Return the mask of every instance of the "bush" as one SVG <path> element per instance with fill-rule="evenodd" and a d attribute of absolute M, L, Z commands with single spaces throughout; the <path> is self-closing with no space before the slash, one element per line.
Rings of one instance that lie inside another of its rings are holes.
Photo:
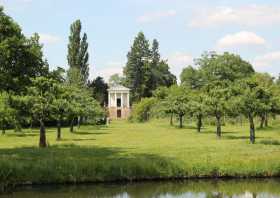
<path fill-rule="evenodd" d="M 132 113 L 130 119 L 130 120 L 139 122 L 143 122 L 148 121 L 151 115 L 152 107 L 157 103 L 157 99 L 155 98 L 144 98 L 139 102 L 137 103 L 132 106 Z"/>

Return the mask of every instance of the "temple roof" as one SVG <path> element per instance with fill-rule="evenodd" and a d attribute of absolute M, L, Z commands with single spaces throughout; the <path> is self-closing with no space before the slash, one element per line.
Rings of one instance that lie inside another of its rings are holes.
<path fill-rule="evenodd" d="M 111 86 L 108 90 L 109 91 L 129 91 L 130 89 L 121 85 L 115 85 Z"/>

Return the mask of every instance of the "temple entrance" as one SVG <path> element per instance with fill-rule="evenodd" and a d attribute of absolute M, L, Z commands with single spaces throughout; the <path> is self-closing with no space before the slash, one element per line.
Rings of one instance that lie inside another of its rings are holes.
<path fill-rule="evenodd" d="M 117 107 L 121 107 L 121 98 L 117 98 Z"/>
<path fill-rule="evenodd" d="M 119 108 L 117 111 L 117 118 L 121 118 L 122 116 L 121 110 Z"/>

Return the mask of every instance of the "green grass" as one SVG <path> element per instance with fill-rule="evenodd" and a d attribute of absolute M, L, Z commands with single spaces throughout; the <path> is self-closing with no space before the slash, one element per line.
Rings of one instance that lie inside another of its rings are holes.
<path fill-rule="evenodd" d="M 167 120 L 156 120 L 148 123 L 130 123 L 123 121 L 115 121 L 108 127 L 83 126 L 72 135 L 67 127 L 62 130 L 62 141 L 56 142 L 56 128 L 47 129 L 48 148 L 42 149 L 37 148 L 39 135 L 38 130 L 19 132 L 7 131 L 6 136 L 0 136 L 0 181 L 5 184 L 57 183 L 72 183 L 129 180 L 209 177 L 265 177 L 280 176 L 280 122 L 275 122 L 272 127 L 256 131 L 256 145 L 249 144 L 249 137 L 248 126 L 228 125 L 223 128 L 222 138 L 217 140 L 214 126 L 206 126 L 199 134 L 193 126 L 187 126 L 183 129 L 169 126 Z"/>

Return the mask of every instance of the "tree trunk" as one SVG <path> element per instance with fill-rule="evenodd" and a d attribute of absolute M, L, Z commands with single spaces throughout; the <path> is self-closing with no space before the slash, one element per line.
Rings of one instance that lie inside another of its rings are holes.
<path fill-rule="evenodd" d="M 43 148 L 47 147 L 46 139 L 46 135 L 45 126 L 43 121 L 40 121 L 40 134 L 39 147 Z"/>
<path fill-rule="evenodd" d="M 216 133 L 217 137 L 220 138 L 221 136 L 221 116 L 220 115 L 216 115 L 216 128 L 217 126 Z"/>
<path fill-rule="evenodd" d="M 77 122 L 77 126 L 79 130 L 80 127 L 81 117 L 79 116 L 78 115 Z"/>
<path fill-rule="evenodd" d="M 72 118 L 70 125 L 70 132 L 73 133 L 74 131 L 74 118 Z"/>
<path fill-rule="evenodd" d="M 5 133 L 5 128 L 2 128 L 2 135 L 5 135 L 6 131 Z"/>
<path fill-rule="evenodd" d="M 250 141 L 253 145 L 255 142 L 255 132 L 254 119 L 252 115 L 250 114 L 249 113 L 249 117 L 250 129 Z"/>
<path fill-rule="evenodd" d="M 171 113 L 170 120 L 170 125 L 173 126 L 173 113 Z"/>
<path fill-rule="evenodd" d="M 57 122 L 57 139 L 58 141 L 61 140 L 61 119 L 58 119 Z"/>
<path fill-rule="evenodd" d="M 260 125 L 261 130 L 264 126 L 265 120 L 265 115 L 263 113 L 261 116 Z"/>
<path fill-rule="evenodd" d="M 30 126 L 29 126 L 31 133 L 32 131 L 33 125 L 33 121 L 31 119 Z"/>
<path fill-rule="evenodd" d="M 266 128 L 267 126 L 268 128 L 268 113 L 266 111 L 265 116 L 265 124 L 264 122 Z"/>
<path fill-rule="evenodd" d="M 180 121 L 179 127 L 182 128 L 183 128 L 183 115 L 179 115 L 179 123 Z"/>
<path fill-rule="evenodd" d="M 201 132 L 202 122 L 202 116 L 200 113 L 197 117 L 197 131 L 200 132 Z"/>

